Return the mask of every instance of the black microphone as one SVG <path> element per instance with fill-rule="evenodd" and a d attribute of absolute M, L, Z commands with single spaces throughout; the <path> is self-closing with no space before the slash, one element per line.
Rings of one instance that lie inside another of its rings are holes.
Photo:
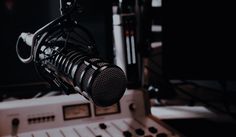
<path fill-rule="evenodd" d="M 22 33 L 18 42 L 17 43 L 17 51 L 18 57 L 22 60 L 19 54 L 18 47 L 20 41 L 23 40 L 27 45 L 31 46 L 32 50 L 32 59 L 41 75 L 58 86 L 58 87 L 62 87 L 66 94 L 79 93 L 89 100 L 93 102 L 99 106 L 109 106 L 116 103 L 120 100 L 124 93 L 126 89 L 126 77 L 122 69 L 117 66 L 104 61 L 98 57 L 95 47 L 94 41 L 91 35 L 84 27 L 80 26 L 77 22 L 72 22 L 67 21 L 63 22 L 57 23 L 50 27 L 46 29 L 48 30 L 33 34 L 26 33 Z M 40 34 L 36 36 L 35 34 Z"/>
<path fill-rule="evenodd" d="M 83 95 L 88 99 L 93 101 L 96 105 L 103 106 L 108 106 L 113 104 L 119 101 L 121 97 L 122 97 L 126 87 L 126 79 L 123 71 L 118 67 L 114 65 L 108 63 L 99 58 L 86 56 L 78 50 L 74 49 L 67 48 L 60 53 L 50 59 L 43 61 L 43 66 L 47 66 L 47 69 L 55 70 L 58 76 L 65 82 L 73 87 L 77 91 Z M 50 53 L 46 53 L 47 49 L 45 51 L 43 46 L 41 49 L 41 54 L 48 55 L 52 55 L 53 51 Z M 41 56 L 40 60 L 44 60 L 48 56 Z"/>

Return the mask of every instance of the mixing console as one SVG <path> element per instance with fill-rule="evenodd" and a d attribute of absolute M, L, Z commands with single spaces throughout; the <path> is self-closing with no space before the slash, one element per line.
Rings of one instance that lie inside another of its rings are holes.
<path fill-rule="evenodd" d="M 130 137 L 134 136 L 141 137 L 175 137 L 179 136 L 178 134 L 158 121 L 145 111 L 145 103 L 142 91 L 136 90 L 127 90 L 120 102 L 114 105 L 107 107 L 97 107 L 79 95 L 60 96 L 56 96 L 33 99 L 5 102 L 0 104 L 0 137 L 10 137 L 14 136 L 21 137 Z"/>

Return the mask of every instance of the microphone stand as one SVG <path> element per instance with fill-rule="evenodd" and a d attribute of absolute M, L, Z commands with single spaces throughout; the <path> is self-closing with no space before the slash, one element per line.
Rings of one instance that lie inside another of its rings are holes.
<path fill-rule="evenodd" d="M 61 16 L 39 29 L 34 34 L 28 33 L 22 33 L 17 41 L 16 48 L 17 54 L 20 60 L 24 63 L 34 62 L 36 71 L 53 86 L 60 88 L 66 94 L 78 93 L 85 97 L 89 101 L 93 102 L 97 105 L 104 106 L 108 106 L 115 103 L 123 96 L 126 86 L 126 78 L 124 73 L 118 66 L 105 62 L 97 56 L 97 53 L 95 41 L 91 33 L 84 27 L 78 23 L 79 21 L 78 17 L 82 10 L 78 3 L 78 0 L 60 0 L 60 6 Z M 31 47 L 31 52 L 29 58 L 22 58 L 19 51 L 19 44 L 25 44 Z M 115 88 L 111 90 L 109 85 L 115 86 Z M 114 96 L 110 97 L 111 91 Z"/>
<path fill-rule="evenodd" d="M 82 8 L 81 8 L 79 3 L 78 0 L 60 0 L 60 12 L 62 16 L 70 12 L 71 16 L 70 14 L 70 18 L 73 18 L 71 19 L 78 17 L 78 13 L 79 15 L 82 11 Z M 72 11 L 74 12 L 71 12 Z"/>
<path fill-rule="evenodd" d="M 49 31 L 51 29 L 56 26 L 63 26 L 64 22 L 71 23 L 73 27 L 75 24 L 82 29 L 88 33 L 90 33 L 83 28 L 83 27 L 76 23 L 79 16 L 78 16 L 82 11 L 80 6 L 79 5 L 78 0 L 60 0 L 60 10 L 61 16 L 47 24 L 32 34 L 23 32 L 18 38 L 17 42 L 16 43 L 16 50 L 18 58 L 24 63 L 29 63 L 33 61 L 37 63 L 33 64 L 35 65 L 36 70 L 39 75 L 45 79 L 49 79 L 50 78 L 45 75 L 44 76 L 44 71 L 40 66 L 38 61 L 36 57 L 38 53 L 37 54 L 37 49 L 40 49 L 40 45 L 38 42 L 40 38 L 40 37 L 44 37 L 43 35 Z M 60 80 L 56 75 L 52 74 L 55 78 L 53 81 L 47 80 L 50 85 L 54 85 L 57 87 L 61 87 L 63 90 L 65 94 L 69 94 L 69 91 L 73 91 L 68 85 Z M 27 58 L 23 58 L 20 53 L 19 46 L 22 45 L 22 41 L 23 42 L 27 43 L 25 44 L 31 47 L 30 56 Z M 87 34 L 90 35 L 91 40 L 92 38 L 91 34 Z M 54 84 L 57 83 L 56 85 Z"/>

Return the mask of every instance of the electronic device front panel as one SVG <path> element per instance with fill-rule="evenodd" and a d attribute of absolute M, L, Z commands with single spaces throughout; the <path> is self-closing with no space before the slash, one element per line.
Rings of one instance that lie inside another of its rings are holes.
<path fill-rule="evenodd" d="M 98 107 L 88 101 L 79 95 L 57 96 L 34 99 L 22 100 L 6 102 L 0 104 L 0 137 L 10 137 L 14 136 L 23 137 L 129 137 L 133 136 L 156 137 L 174 137 L 179 135 L 175 132 L 147 116 L 146 115 L 143 96 L 143 92 L 138 90 L 127 90 L 120 102 L 108 107 Z"/>

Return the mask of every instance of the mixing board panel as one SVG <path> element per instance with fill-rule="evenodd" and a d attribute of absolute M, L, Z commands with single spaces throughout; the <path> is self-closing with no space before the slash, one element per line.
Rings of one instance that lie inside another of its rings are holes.
<path fill-rule="evenodd" d="M 148 116 L 145 111 L 145 104 L 142 91 L 136 90 L 128 90 L 118 104 L 108 107 L 98 107 L 89 102 L 79 95 L 59 96 L 47 97 L 36 99 L 23 100 L 0 103 L 0 137 L 10 137 L 14 136 L 21 137 L 129 137 L 134 136 L 141 137 L 176 137 L 179 135 L 170 129 L 165 127 L 156 120 Z"/>

